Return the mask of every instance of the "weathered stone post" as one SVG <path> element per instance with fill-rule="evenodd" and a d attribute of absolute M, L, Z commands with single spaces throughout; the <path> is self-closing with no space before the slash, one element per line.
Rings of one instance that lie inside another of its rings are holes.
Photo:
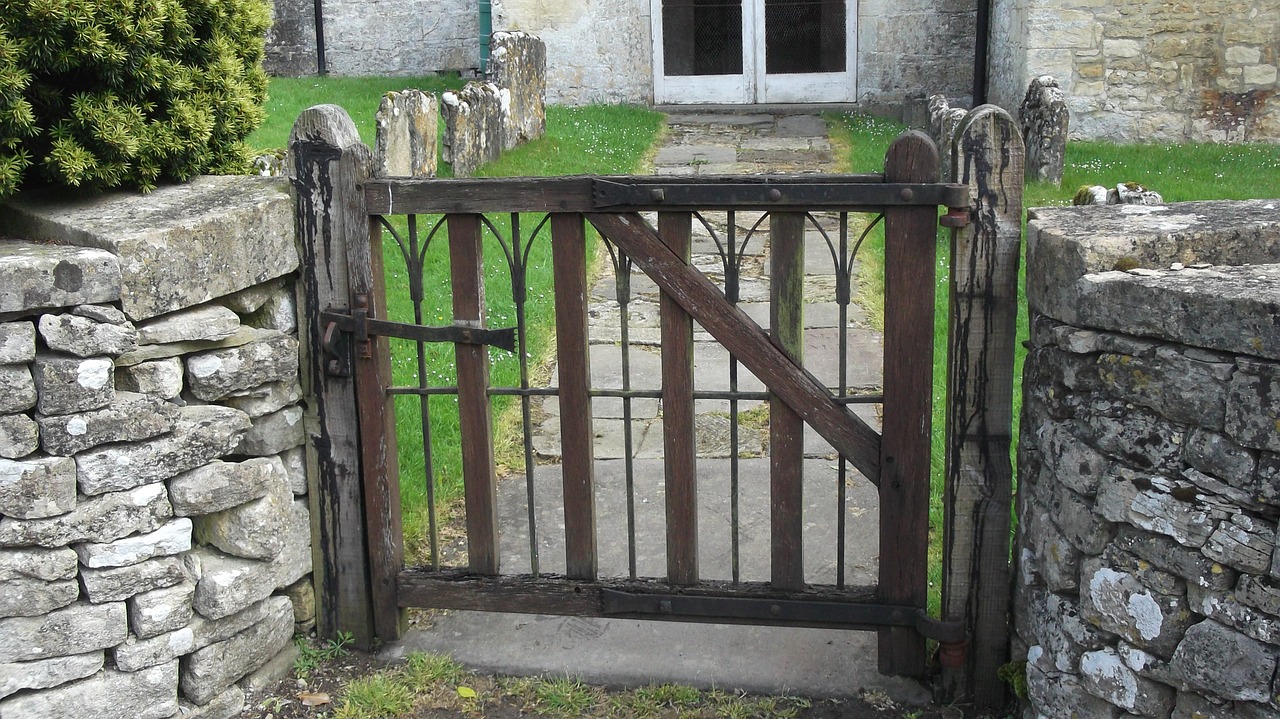
<path fill-rule="evenodd" d="M 996 708 L 1004 704 L 1004 684 L 996 676 L 998 668 L 1007 661 L 1009 632 L 1009 510 L 1012 497 L 1012 390 L 1023 187 L 1023 141 L 1009 113 L 991 104 L 972 110 L 960 123 L 950 151 L 953 180 L 970 186 L 971 222 L 955 232 L 952 251 L 951 308 L 948 379 L 946 486 L 942 619 L 967 623 L 970 642 L 967 661 L 961 667 L 944 667 L 944 685 L 954 698 L 969 697 L 984 707 Z"/>
<path fill-rule="evenodd" d="M 1064 94 L 1055 78 L 1045 75 L 1033 79 L 1030 83 L 1019 113 L 1026 151 L 1025 171 L 1028 181 L 1049 182 L 1055 185 L 1061 185 L 1070 117 Z"/>
<path fill-rule="evenodd" d="M 509 115 L 504 149 L 510 149 L 522 143 L 542 137 L 545 133 L 546 125 L 545 97 L 546 91 L 546 47 L 544 42 L 536 36 L 521 32 L 497 32 L 492 34 L 489 76 L 492 82 L 509 93 Z"/>
<path fill-rule="evenodd" d="M 437 133 L 439 110 L 436 96 L 413 89 L 385 93 L 376 115 L 376 134 L 373 174 L 379 177 L 434 177 L 437 170 Z"/>

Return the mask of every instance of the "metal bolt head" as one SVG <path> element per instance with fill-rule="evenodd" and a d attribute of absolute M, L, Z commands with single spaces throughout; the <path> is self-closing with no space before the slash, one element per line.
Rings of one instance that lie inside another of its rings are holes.
<path fill-rule="evenodd" d="M 782 193 L 779 189 L 775 188 L 769 191 L 768 196 L 771 201 L 778 201 L 782 199 Z"/>
<path fill-rule="evenodd" d="M 653 188 L 650 192 L 651 197 L 654 202 L 665 202 L 665 188 Z"/>
<path fill-rule="evenodd" d="M 903 188 L 900 192 L 900 196 L 903 201 L 910 202 L 914 196 L 914 191 L 910 188 Z"/>

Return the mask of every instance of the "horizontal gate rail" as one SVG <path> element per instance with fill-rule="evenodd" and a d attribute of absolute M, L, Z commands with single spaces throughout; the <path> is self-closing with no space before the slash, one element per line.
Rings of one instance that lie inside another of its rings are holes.
<path fill-rule="evenodd" d="M 850 211 L 879 211 L 888 206 L 928 206 L 967 207 L 968 199 L 965 185 L 916 182 L 886 182 L 882 174 L 819 176 L 705 176 L 675 180 L 665 177 L 596 177 L 448 179 L 374 179 L 364 183 L 364 196 L 369 214 L 528 212 L 590 212 L 608 210 L 643 210 L 790 209 L 838 209 Z"/>
<path fill-rule="evenodd" d="M 702 580 L 696 585 L 676 588 L 666 582 L 650 580 L 613 580 L 581 581 L 550 574 L 481 576 L 462 568 L 432 572 L 409 568 L 398 576 L 401 606 L 439 609 L 455 609 L 593 617 L 640 618 L 697 623 L 747 623 L 760 625 L 843 629 L 871 629 L 884 626 L 907 627 L 944 644 L 964 640 L 962 624 L 932 620 L 922 608 L 880 603 L 875 586 L 851 586 L 843 588 L 812 586 L 802 591 L 779 591 L 769 583 L 712 581 Z"/>

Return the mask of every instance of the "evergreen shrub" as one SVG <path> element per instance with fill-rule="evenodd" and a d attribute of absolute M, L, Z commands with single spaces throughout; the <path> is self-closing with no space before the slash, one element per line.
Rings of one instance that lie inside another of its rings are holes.
<path fill-rule="evenodd" d="M 263 121 L 267 79 L 261 63 L 270 14 L 268 0 L 0 0 L 0 196 L 15 193 L 25 181 L 99 189 L 123 186 L 148 190 L 165 180 L 183 180 L 200 173 L 234 173 L 247 171 L 250 153 L 243 140 Z"/>

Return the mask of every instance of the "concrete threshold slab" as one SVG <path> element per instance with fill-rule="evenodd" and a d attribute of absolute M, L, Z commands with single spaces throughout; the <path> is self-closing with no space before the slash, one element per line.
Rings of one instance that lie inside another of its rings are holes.
<path fill-rule="evenodd" d="M 914 680 L 880 675 L 875 667 L 876 636 L 874 632 L 741 626 L 457 611 L 437 614 L 429 630 L 410 632 L 405 639 L 383 649 L 382 656 L 397 660 L 412 652 L 445 653 L 475 670 L 512 676 L 572 676 L 589 683 L 615 687 L 631 687 L 677 682 L 705 689 L 740 690 L 758 694 L 790 694 L 811 697 L 854 697 L 866 690 L 882 692 L 901 704 L 924 705 L 930 701 L 930 691 Z"/>

